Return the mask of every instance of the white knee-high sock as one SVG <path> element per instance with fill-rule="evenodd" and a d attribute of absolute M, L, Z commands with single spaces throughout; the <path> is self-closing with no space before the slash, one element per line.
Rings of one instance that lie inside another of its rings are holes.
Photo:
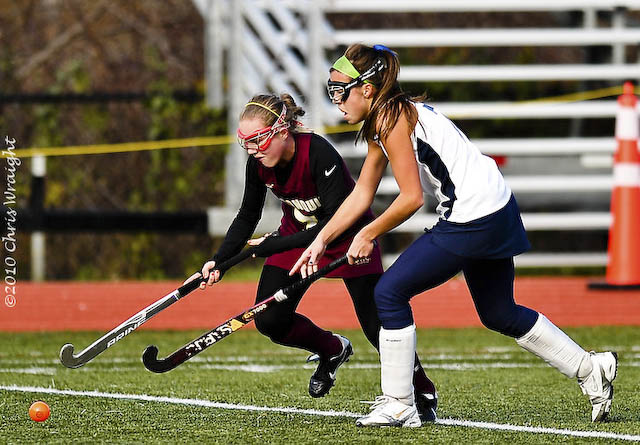
<path fill-rule="evenodd" d="M 414 405 L 413 388 L 413 377 L 416 343 L 416 328 L 413 324 L 405 328 L 387 330 L 381 327 L 379 337 L 379 346 L 381 365 L 381 384 L 383 394 L 397 399 L 403 403 L 410 405 Z"/>
<path fill-rule="evenodd" d="M 566 376 L 570 378 L 577 378 L 583 359 L 586 364 L 590 364 L 590 360 L 589 353 L 577 344 L 562 331 L 547 319 L 543 314 L 539 314 L 538 319 L 530 331 L 516 340 L 521 347 L 541 358 L 551 366 L 557 369 Z"/>

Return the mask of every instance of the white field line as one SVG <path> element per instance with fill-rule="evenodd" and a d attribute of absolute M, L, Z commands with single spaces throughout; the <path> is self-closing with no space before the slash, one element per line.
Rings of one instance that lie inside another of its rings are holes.
<path fill-rule="evenodd" d="M 198 399 L 175 398 L 171 397 L 115 393 L 109 393 L 94 391 L 79 391 L 27 386 L 0 386 L 0 390 L 19 392 L 37 393 L 61 395 L 129 400 L 166 403 L 182 405 L 234 410 L 264 412 L 271 412 L 329 417 L 341 417 L 356 418 L 363 415 L 345 411 L 325 411 L 287 407 L 265 407 L 250 405 L 224 403 Z M 573 430 L 539 427 L 533 427 L 451 419 L 439 419 L 435 422 L 441 425 L 467 427 L 492 430 L 520 432 L 578 437 L 611 439 L 627 441 L 640 442 L 640 435 L 621 434 L 606 432 Z"/>
<path fill-rule="evenodd" d="M 538 427 L 532 427 L 484 422 L 469 421 L 450 419 L 438 419 L 435 423 L 446 425 L 468 427 L 484 429 L 543 434 L 549 434 L 570 436 L 575 437 L 598 438 L 602 438 L 619 440 L 636 442 L 640 442 L 640 435 L 621 434 L 596 431 L 585 431 Z"/>
<path fill-rule="evenodd" d="M 202 364 L 198 369 L 213 370 L 242 371 L 246 372 L 263 373 L 277 372 L 282 370 L 301 369 L 314 369 L 318 366 L 314 364 L 294 365 L 266 365 L 250 364 L 242 365 Z M 463 371 L 483 369 L 498 369 L 547 367 L 547 364 L 503 363 L 495 362 L 497 363 L 472 363 L 432 364 L 423 364 L 427 370 L 439 369 L 446 370 Z M 345 369 L 380 369 L 380 363 L 353 363 L 345 366 Z"/>
<path fill-rule="evenodd" d="M 23 374 L 44 375 L 55 375 L 57 370 L 56 368 L 36 367 L 31 367 L 27 368 L 0 368 L 0 373 L 16 373 Z"/>
<path fill-rule="evenodd" d="M 207 370 L 236 371 L 254 373 L 271 373 L 286 370 L 298 370 L 302 369 L 311 370 L 316 368 L 317 364 L 297 364 L 267 365 L 251 363 L 241 364 L 229 364 L 199 363 L 192 365 L 198 369 Z M 545 368 L 549 365 L 542 363 L 537 364 L 523 363 L 508 363 L 500 362 L 478 363 L 460 362 L 462 363 L 438 364 L 423 364 L 427 370 L 473 371 L 473 370 L 496 369 L 537 368 Z M 56 375 L 58 371 L 66 370 L 60 366 L 58 367 L 30 367 L 0 368 L 0 374 L 5 373 L 44 375 Z M 128 372 L 142 369 L 139 365 L 103 367 L 102 370 L 113 372 Z M 344 367 L 351 369 L 380 369 L 380 363 L 353 363 Z M 97 367 L 84 367 L 73 371 L 75 372 L 95 372 Z"/>
<path fill-rule="evenodd" d="M 428 356 L 423 361 L 423 366 L 434 369 L 471 369 L 487 367 L 505 368 L 514 367 L 525 367 L 536 366 L 536 364 L 522 362 L 520 357 L 516 357 L 511 354 L 485 354 L 453 355 L 444 354 L 433 356 Z M 269 367 L 263 362 L 275 360 L 273 359 L 264 360 L 254 357 L 195 357 L 188 362 L 212 369 L 224 369 L 225 365 L 229 369 L 234 369 L 233 366 L 243 367 L 260 366 Z M 5 366 L 10 365 L 32 366 L 41 365 L 60 365 L 60 359 L 42 358 L 38 359 L 14 359 L 0 360 L 0 364 Z M 101 359 L 102 365 L 120 364 L 127 365 L 137 365 L 141 362 L 140 358 L 110 357 Z M 291 359 L 287 359 L 288 364 L 278 365 L 278 369 L 292 369 L 304 365 L 303 359 L 295 363 L 291 363 Z M 640 359 L 640 353 L 633 352 L 624 354 L 624 360 Z M 360 367 L 367 368 L 371 366 L 364 361 L 358 364 L 351 364 L 350 367 Z M 623 363 L 625 365 L 635 367 L 639 366 L 637 361 Z M 0 372 L 11 372 L 11 368 L 0 368 Z M 503 360 L 512 360 L 508 363 L 500 362 Z M 450 361 L 453 363 L 433 363 Z M 606 349 L 621 352 L 615 349 Z M 525 358 L 528 354 L 522 354 Z M 302 365 L 295 364 L 302 363 Z"/>
<path fill-rule="evenodd" d="M 315 369 L 317 365 L 313 364 L 296 364 L 268 365 L 253 363 L 239 364 L 205 363 L 191 363 L 194 368 L 205 370 L 236 371 L 254 373 L 271 373 L 286 370 L 298 370 L 302 369 L 311 370 Z M 446 363 L 442 364 L 422 363 L 426 370 L 468 371 L 494 369 L 521 369 L 544 368 L 549 367 L 544 363 L 490 362 L 488 363 L 461 362 L 457 363 Z M 55 375 L 61 371 L 66 371 L 61 366 L 56 367 L 28 367 L 0 368 L 0 374 L 7 373 L 43 375 Z M 139 365 L 123 366 L 103 366 L 101 370 L 113 372 L 129 372 L 141 369 Z M 351 363 L 344 367 L 351 369 L 380 369 L 380 363 Z M 96 366 L 79 368 L 73 372 L 96 372 Z M 631 367 L 640 367 L 640 361 L 625 362 L 620 366 Z"/>
<path fill-rule="evenodd" d="M 144 394 L 136 394 L 108 393 L 96 391 L 86 391 L 62 390 L 51 388 L 12 385 L 10 386 L 0 386 L 0 390 L 19 392 L 37 393 L 100 398 L 154 402 L 203 407 L 247 411 L 271 412 L 314 415 L 318 416 L 333 417 L 359 417 L 362 415 L 345 411 L 321 411 L 310 409 L 304 409 L 289 407 L 263 407 L 251 405 L 234 404 L 198 399 L 190 399 L 161 396 L 152 396 Z"/>
<path fill-rule="evenodd" d="M 479 363 L 460 362 L 462 363 L 439 364 L 423 363 L 424 368 L 428 371 L 433 369 L 456 371 L 467 371 L 491 369 L 544 368 L 550 368 L 546 363 L 521 363 L 501 362 Z M 307 369 L 316 369 L 316 364 L 290 365 L 268 365 L 252 364 L 234 365 L 212 364 L 202 364 L 198 366 L 199 369 L 210 370 L 240 371 L 244 372 L 265 373 L 276 372 L 284 370 Z M 345 365 L 343 369 L 380 369 L 380 363 L 354 363 Z M 626 362 L 621 366 L 630 367 L 640 367 L 640 362 Z M 130 367 L 121 369 L 129 371 L 135 368 Z M 116 372 L 119 368 L 110 368 L 108 369 Z"/>
<path fill-rule="evenodd" d="M 438 354 L 438 355 L 428 355 L 428 361 L 431 362 L 475 360 L 506 360 L 517 359 L 511 354 Z M 262 359 L 254 357 L 244 356 L 215 357 L 203 357 L 197 356 L 188 361 L 191 363 L 224 364 L 229 363 L 252 364 L 259 362 L 273 361 L 278 359 L 276 358 Z M 29 364 L 33 365 L 37 364 L 42 365 L 60 365 L 60 359 L 56 358 L 45 358 L 29 359 L 26 358 L 22 359 L 0 359 L 0 364 L 5 365 L 25 365 Z M 141 361 L 140 357 L 130 357 L 117 356 L 102 359 L 104 363 L 139 364 Z M 291 357 L 281 361 L 291 361 Z M 526 356 L 526 352 L 521 355 Z M 640 354 L 636 355 L 640 358 Z M 305 361 L 303 359 L 299 362 Z"/>
<path fill-rule="evenodd" d="M 449 348 L 442 348 L 419 353 L 429 362 L 438 361 L 501 360 L 518 360 L 518 355 L 527 355 L 521 348 L 513 347 L 485 347 L 486 353 L 474 353 L 446 352 Z M 252 356 L 198 356 L 191 359 L 189 363 L 236 363 L 251 364 L 262 361 L 268 361 Z M 16 364 L 20 365 L 49 364 L 59 365 L 59 358 L 9 359 L 7 354 L 0 353 L 0 365 L 9 365 Z M 640 345 L 610 345 L 598 347 L 598 350 L 610 350 L 625 354 L 625 358 L 640 358 Z M 115 356 L 111 355 L 108 359 L 108 363 L 140 363 L 140 357 Z M 300 353 L 295 349 L 283 349 L 280 355 L 285 356 Z M 43 357 L 43 353 L 34 351 L 28 355 Z M 277 356 L 267 360 L 277 360 Z M 293 359 L 289 358 L 284 360 L 290 361 Z"/>
<path fill-rule="evenodd" d="M 280 360 L 276 357 L 275 358 L 263 359 L 255 357 L 242 356 L 220 357 L 201 357 L 197 356 L 189 360 L 190 363 L 225 364 L 229 363 L 250 364 L 271 361 L 285 361 L 292 362 L 291 358 Z M 427 357 L 429 361 L 451 361 L 474 360 L 508 360 L 515 358 L 512 354 L 501 354 L 497 355 L 489 354 L 450 355 L 442 354 Z M 57 358 L 45 358 L 31 359 L 26 358 L 22 359 L 0 359 L 0 364 L 5 365 L 15 364 L 22 365 L 26 364 L 59 365 L 61 361 Z M 117 357 L 103 358 L 103 362 L 126 364 L 141 363 L 140 357 Z M 304 362 L 304 358 L 301 358 L 300 362 Z M 370 358 L 373 359 L 373 353 Z"/>

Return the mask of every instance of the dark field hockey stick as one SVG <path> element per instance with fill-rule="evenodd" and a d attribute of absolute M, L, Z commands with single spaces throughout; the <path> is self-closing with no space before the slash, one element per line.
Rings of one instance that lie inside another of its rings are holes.
<path fill-rule="evenodd" d="M 74 346 L 68 343 L 63 346 L 60 351 L 60 359 L 63 365 L 69 368 L 77 368 L 85 364 L 93 359 L 98 355 L 135 330 L 155 315 L 167 308 L 200 286 L 200 284 L 206 280 L 200 277 L 180 287 L 143 309 L 115 328 L 104 335 L 82 351 L 78 355 L 74 355 Z M 256 248 L 248 248 L 226 261 L 220 264 L 216 269 L 224 272 L 255 253 Z"/>
<path fill-rule="evenodd" d="M 153 345 L 147 347 L 143 354 L 142 361 L 147 369 L 156 373 L 161 373 L 169 371 L 182 364 L 194 356 L 223 339 L 252 321 L 256 315 L 266 310 L 279 302 L 286 300 L 290 294 L 308 285 L 339 267 L 347 263 L 347 256 L 345 255 L 316 272 L 278 291 L 273 295 L 251 307 L 240 314 L 229 319 L 220 325 L 177 350 L 167 357 L 162 359 L 158 359 L 158 348 Z"/>

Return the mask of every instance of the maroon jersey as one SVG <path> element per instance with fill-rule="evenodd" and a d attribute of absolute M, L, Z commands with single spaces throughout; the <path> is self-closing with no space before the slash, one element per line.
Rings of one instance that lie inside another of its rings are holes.
<path fill-rule="evenodd" d="M 337 209 L 346 196 L 351 192 L 355 184 L 343 160 L 331 145 L 318 135 L 307 133 L 294 135 L 296 143 L 296 153 L 287 168 L 290 172 L 286 179 L 279 181 L 275 169 L 265 167 L 257 162 L 257 172 L 260 179 L 282 203 L 283 216 L 278 230 L 281 236 L 287 236 L 312 228 L 320 221 L 329 219 Z M 355 234 L 365 225 L 374 219 L 373 213 L 369 209 L 345 234 L 330 244 L 320 261 L 319 268 L 345 254 Z M 380 249 L 376 246 L 373 251 L 371 260 L 368 264 L 356 266 L 344 265 L 327 276 L 347 278 L 382 272 Z M 292 267 L 307 246 L 275 254 L 267 258 L 265 264 L 287 269 Z M 310 153 L 314 150 L 328 151 L 320 153 Z M 336 194 L 341 198 L 335 199 Z"/>

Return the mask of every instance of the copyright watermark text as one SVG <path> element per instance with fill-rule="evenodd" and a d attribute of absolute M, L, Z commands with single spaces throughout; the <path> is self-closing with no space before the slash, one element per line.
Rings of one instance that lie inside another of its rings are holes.
<path fill-rule="evenodd" d="M 2 239 L 5 255 L 3 263 L 5 275 L 4 276 L 4 302 L 7 307 L 11 308 L 15 306 L 17 302 L 16 296 L 17 278 L 17 262 L 13 256 L 17 249 L 17 241 L 16 237 L 17 227 L 17 212 L 14 207 L 16 204 L 16 172 L 22 161 L 14 154 L 16 139 L 6 136 L 4 140 L 6 147 L 1 153 L 6 160 L 5 173 L 6 171 L 6 185 L 3 197 L 3 204 L 5 208 L 5 213 L 4 218 L 6 231 Z"/>

